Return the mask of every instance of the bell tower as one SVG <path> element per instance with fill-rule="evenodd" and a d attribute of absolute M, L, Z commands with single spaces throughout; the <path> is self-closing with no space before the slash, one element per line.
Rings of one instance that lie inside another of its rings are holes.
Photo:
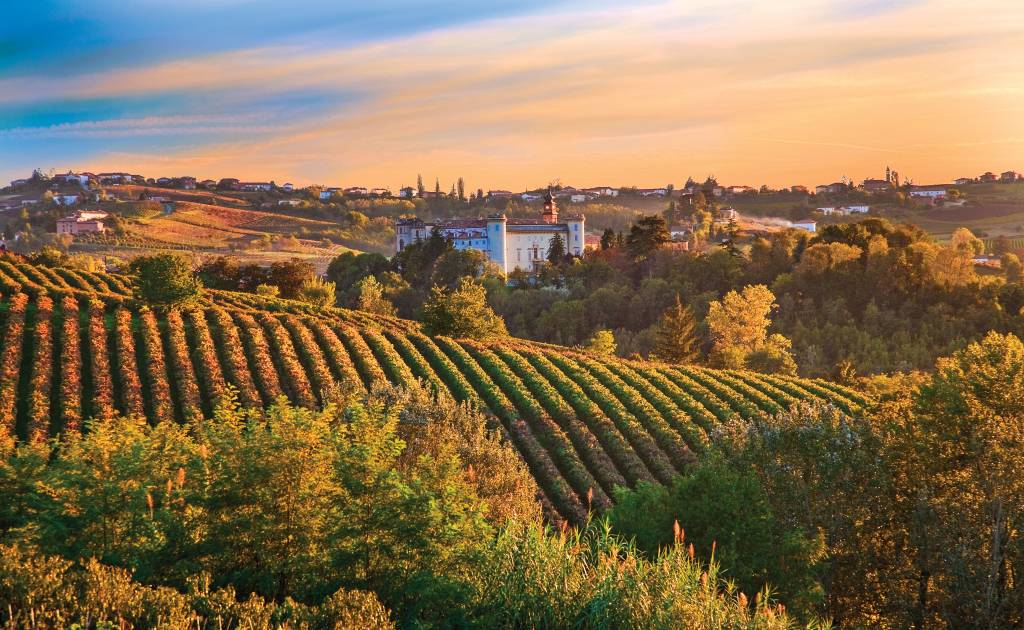
<path fill-rule="evenodd" d="M 553 224 L 558 223 L 558 214 L 557 205 L 551 190 L 550 185 L 544 197 L 544 204 L 541 218 L 544 223 Z"/>

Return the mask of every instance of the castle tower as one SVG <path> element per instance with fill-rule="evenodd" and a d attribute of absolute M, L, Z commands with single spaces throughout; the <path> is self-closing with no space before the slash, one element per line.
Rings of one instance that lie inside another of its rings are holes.
<path fill-rule="evenodd" d="M 489 259 L 496 264 L 503 272 L 507 273 L 508 269 L 506 251 L 506 235 L 507 219 L 504 214 L 498 214 L 487 217 L 488 255 Z"/>
<path fill-rule="evenodd" d="M 558 223 L 558 214 L 557 205 L 553 196 L 550 185 L 544 197 L 544 207 L 541 218 L 544 223 L 553 224 Z"/>

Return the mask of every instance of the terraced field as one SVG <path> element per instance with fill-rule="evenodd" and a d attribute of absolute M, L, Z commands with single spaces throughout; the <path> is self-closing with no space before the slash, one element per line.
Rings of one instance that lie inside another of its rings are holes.
<path fill-rule="evenodd" d="M 422 335 L 413 322 L 340 309 L 314 310 L 297 302 L 264 299 L 250 294 L 210 291 L 196 310 L 158 315 L 131 300 L 130 277 L 41 267 L 0 258 L 0 430 L 26 440 L 41 440 L 65 431 L 80 431 L 84 419 L 121 413 L 145 416 L 150 422 L 183 421 L 209 415 L 230 386 L 243 406 L 260 407 L 283 395 L 299 406 L 316 407 L 340 388 L 369 389 L 378 380 L 401 384 L 420 380 L 430 388 L 489 411 L 533 472 L 549 515 L 577 522 L 611 505 L 614 487 L 645 481 L 667 482 L 705 449 L 710 431 L 726 419 L 778 412 L 799 400 L 824 399 L 852 413 L 867 403 L 859 394 L 829 382 L 600 358 L 560 347 L 517 340 L 489 344 Z"/>

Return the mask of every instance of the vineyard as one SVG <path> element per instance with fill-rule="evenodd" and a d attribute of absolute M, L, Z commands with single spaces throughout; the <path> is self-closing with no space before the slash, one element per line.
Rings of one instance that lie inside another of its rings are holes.
<path fill-rule="evenodd" d="M 857 392 L 824 381 L 601 358 L 565 348 L 516 340 L 491 344 L 422 335 L 413 322 L 340 309 L 315 310 L 300 303 L 240 293 L 207 291 L 198 309 L 158 314 L 134 302 L 127 276 L 37 266 L 0 258 L 0 416 L 2 433 L 37 441 L 67 431 L 81 431 L 85 419 L 121 413 L 144 416 L 151 422 L 184 421 L 211 416 L 218 402 L 232 389 L 242 407 L 263 407 L 283 395 L 299 406 L 317 407 L 340 390 L 367 390 L 380 380 L 403 385 L 419 380 L 431 389 L 489 411 L 531 469 L 548 513 L 577 523 L 612 504 L 614 487 L 646 481 L 667 482 L 706 448 L 710 431 L 726 420 L 782 411 L 798 400 L 824 399 L 850 413 L 867 403 Z"/>

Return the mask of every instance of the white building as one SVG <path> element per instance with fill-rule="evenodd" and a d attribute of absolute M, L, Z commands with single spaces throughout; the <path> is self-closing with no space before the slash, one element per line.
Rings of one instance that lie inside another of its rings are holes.
<path fill-rule="evenodd" d="M 952 187 L 948 185 L 930 185 L 926 186 L 912 186 L 910 189 L 910 197 L 929 197 L 935 199 L 945 197 L 947 193 L 947 190 Z"/>
<path fill-rule="evenodd" d="M 582 203 L 588 200 L 589 197 L 585 194 L 581 193 L 577 193 L 576 194 L 572 194 L 569 198 L 572 203 Z"/>
<path fill-rule="evenodd" d="M 76 235 L 93 232 L 104 232 L 105 228 L 102 220 L 107 217 L 107 213 L 99 211 L 81 211 L 69 216 L 58 220 L 56 226 L 58 234 L 67 234 Z"/>
<path fill-rule="evenodd" d="M 53 201 L 59 205 L 66 206 L 77 204 L 79 199 L 80 195 L 74 194 L 61 194 L 53 196 Z"/>
<path fill-rule="evenodd" d="M 593 194 L 599 196 L 604 196 L 617 197 L 619 194 L 619 190 L 615 188 L 603 186 L 599 186 L 601 187 L 596 187 L 583 189 L 584 192 Z"/>
<path fill-rule="evenodd" d="M 319 199 L 324 200 L 328 200 L 334 195 L 340 193 L 340 188 L 332 187 L 321 190 L 319 194 Z"/>
<path fill-rule="evenodd" d="M 284 183 L 281 189 L 287 192 L 291 192 L 294 191 L 294 185 L 291 183 Z"/>
<path fill-rule="evenodd" d="M 561 235 L 567 254 L 582 255 L 585 245 L 585 218 L 581 215 L 567 215 L 560 219 L 555 201 L 550 191 L 544 196 L 544 209 L 539 219 L 509 219 L 504 214 L 475 219 L 458 219 L 430 225 L 416 218 L 399 220 L 396 225 L 396 250 L 400 251 L 409 244 L 429 238 L 435 229 L 443 236 L 452 240 L 456 249 L 476 249 L 482 252 L 505 273 L 518 268 L 532 273 L 546 261 L 552 238 L 557 234 Z"/>
<path fill-rule="evenodd" d="M 793 228 L 803 230 L 808 232 L 815 233 L 816 231 L 816 221 L 812 220 L 805 220 L 791 223 Z"/>

